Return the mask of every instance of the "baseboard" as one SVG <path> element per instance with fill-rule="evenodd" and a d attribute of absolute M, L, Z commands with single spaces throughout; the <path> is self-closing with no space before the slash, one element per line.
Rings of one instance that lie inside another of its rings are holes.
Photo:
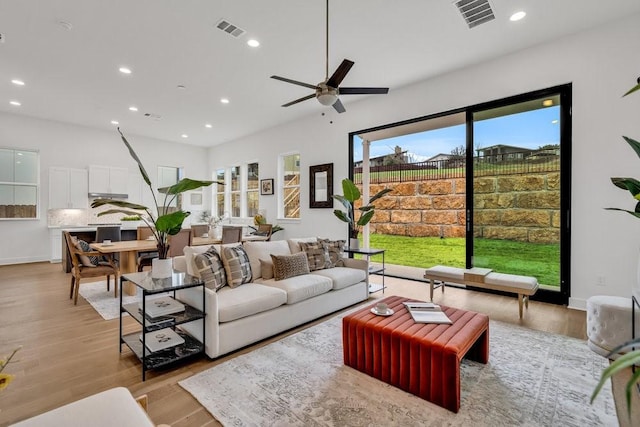
<path fill-rule="evenodd" d="M 584 299 L 578 298 L 574 298 L 570 297 L 569 299 L 568 308 L 584 311 L 586 311 L 586 300 Z"/>
<path fill-rule="evenodd" d="M 50 259 L 48 255 L 43 257 L 28 257 L 12 258 L 8 258 L 0 259 L 0 265 L 6 265 L 21 264 L 38 262 L 49 261 Z"/>

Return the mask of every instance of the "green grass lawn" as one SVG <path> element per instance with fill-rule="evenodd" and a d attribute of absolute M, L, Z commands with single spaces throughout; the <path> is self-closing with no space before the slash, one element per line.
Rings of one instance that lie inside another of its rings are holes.
<path fill-rule="evenodd" d="M 560 275 L 559 252 L 559 244 L 538 244 L 503 240 L 481 239 L 475 239 L 475 266 L 490 268 L 497 272 L 537 277 L 539 283 L 552 286 L 559 286 Z M 370 246 L 374 248 L 381 248 L 386 249 L 385 262 L 389 264 L 426 268 L 439 264 L 449 266 L 465 268 L 465 238 L 416 237 L 370 234 Z M 377 262 L 382 262 L 382 256 L 376 256 L 371 259 Z"/>

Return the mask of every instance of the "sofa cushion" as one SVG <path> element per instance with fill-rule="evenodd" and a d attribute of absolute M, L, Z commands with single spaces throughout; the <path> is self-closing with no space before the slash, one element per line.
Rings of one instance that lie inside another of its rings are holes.
<path fill-rule="evenodd" d="M 338 266 L 343 266 L 342 260 L 344 256 L 344 252 L 343 252 L 346 240 L 340 240 L 318 239 L 326 250 L 328 254 L 329 260 L 329 266 L 326 268 L 332 268 Z"/>
<path fill-rule="evenodd" d="M 329 267 L 330 263 L 328 250 L 319 242 L 310 243 L 300 242 L 299 244 L 301 249 L 306 255 L 310 271 L 321 270 Z"/>
<path fill-rule="evenodd" d="M 332 289 L 332 282 L 329 278 L 314 274 L 306 274 L 277 281 L 276 279 L 261 281 L 262 284 L 278 288 L 286 292 L 287 298 L 287 304 L 294 304 L 327 292 Z"/>
<path fill-rule="evenodd" d="M 228 247 L 222 247 L 222 257 L 226 272 L 228 285 L 233 288 L 249 282 L 252 280 L 252 273 L 249 259 L 244 249 L 241 245 Z"/>
<path fill-rule="evenodd" d="M 270 255 L 273 263 L 273 270 L 274 278 L 276 281 L 309 273 L 309 268 L 307 258 L 303 252 L 290 255 Z"/>
<path fill-rule="evenodd" d="M 251 265 L 252 275 L 254 280 L 262 276 L 261 265 L 260 260 L 267 260 L 271 261 L 270 254 L 281 255 L 291 254 L 287 241 L 281 240 L 279 241 L 270 241 L 266 242 L 256 241 L 248 241 L 243 244 Z"/>
<path fill-rule="evenodd" d="M 271 260 L 266 260 L 260 259 L 260 261 L 261 275 L 262 279 L 267 280 L 271 279 L 274 277 L 273 270 L 273 264 Z"/>
<path fill-rule="evenodd" d="M 292 238 L 287 240 L 287 241 L 290 251 L 291 254 L 297 253 L 303 251 L 300 247 L 299 243 L 303 242 L 306 243 L 312 243 L 317 242 L 317 238 L 313 237 L 310 237 L 306 238 Z"/>
<path fill-rule="evenodd" d="M 286 303 L 287 299 L 287 295 L 285 291 L 277 288 L 253 283 L 248 283 L 236 288 L 231 288 L 227 287 L 223 288 L 217 293 L 218 305 L 218 318 L 221 323 L 231 321 L 273 309 Z"/>
<path fill-rule="evenodd" d="M 217 291 L 227 284 L 226 274 L 223 262 L 217 250 L 212 245 L 206 252 L 196 255 L 194 261 L 197 274 L 203 281 L 206 287 L 215 291 Z"/>
<path fill-rule="evenodd" d="M 329 278 L 332 282 L 332 289 L 336 290 L 345 288 L 352 285 L 366 280 L 366 275 L 365 271 L 359 269 L 343 267 L 337 267 L 333 268 L 315 271 L 310 274 L 318 275 Z"/>
<path fill-rule="evenodd" d="M 184 252 L 186 267 L 186 273 L 193 276 L 200 278 L 198 270 L 195 263 L 195 258 L 196 256 L 205 252 L 214 247 L 214 246 L 207 247 L 206 244 L 202 246 L 188 246 L 184 248 L 183 252 Z"/>

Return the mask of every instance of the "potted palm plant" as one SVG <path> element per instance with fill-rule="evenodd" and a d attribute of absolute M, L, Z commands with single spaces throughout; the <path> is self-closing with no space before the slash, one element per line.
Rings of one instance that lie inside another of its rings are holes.
<path fill-rule="evenodd" d="M 157 243 L 158 259 L 167 260 L 164 264 L 168 264 L 168 273 L 165 265 L 163 273 L 153 272 L 154 268 L 152 265 L 152 274 L 156 277 L 166 277 L 171 275 L 171 261 L 168 257 L 170 245 L 168 237 L 179 233 L 185 220 L 191 213 L 181 209 L 175 210 L 170 206 L 180 193 L 211 185 L 214 181 L 203 181 L 186 178 L 171 186 L 161 188 L 157 191 L 165 197 L 156 197 L 148 174 L 139 158 L 119 128 L 117 129 L 131 156 L 137 163 L 143 179 L 151 191 L 155 207 L 155 212 L 148 207 L 143 205 L 124 201 L 108 199 L 97 199 L 92 202 L 92 208 L 108 205 L 116 207 L 102 212 L 97 215 L 99 216 L 116 213 L 139 216 L 153 231 L 153 235 Z M 146 215 L 140 215 L 140 211 L 144 211 Z"/>
<path fill-rule="evenodd" d="M 355 184 L 349 179 L 342 179 L 343 195 L 333 195 L 333 198 L 341 202 L 346 209 L 346 212 L 338 209 L 334 209 L 334 215 L 339 219 L 349 225 L 349 243 L 351 248 L 357 249 L 359 246 L 358 236 L 361 228 L 370 222 L 374 215 L 375 211 L 375 207 L 372 203 L 393 190 L 387 188 L 382 190 L 370 198 L 369 203 L 358 208 L 361 213 L 357 220 L 355 214 L 355 202 L 361 198 L 361 193 Z"/>
<path fill-rule="evenodd" d="M 626 385 L 625 392 L 626 402 L 629 416 L 631 413 L 631 394 L 634 386 L 638 387 L 638 383 L 640 383 L 640 357 L 640 338 L 636 338 L 619 346 L 611 351 L 609 358 L 617 353 L 626 352 L 625 354 L 610 363 L 610 365 L 602 372 L 600 380 L 595 389 L 591 397 L 591 403 L 595 399 L 607 380 L 622 371 L 631 367 L 635 367 L 635 371 L 629 380 Z M 607 208 L 607 210 L 614 210 L 626 212 L 640 219 L 640 181 L 634 178 L 626 177 L 612 177 L 611 180 L 614 185 L 622 189 L 630 192 L 633 197 L 636 204 L 633 211 L 619 208 Z M 628 143 L 640 158 L 640 142 L 629 137 L 623 136 L 624 140 Z M 638 84 L 622 96 L 626 96 L 640 90 L 640 78 L 638 78 Z M 637 298 L 640 298 L 640 291 L 637 291 L 638 295 L 633 296 Z M 640 287 L 640 282 L 635 285 Z M 635 319 L 629 319 L 633 322 Z"/>

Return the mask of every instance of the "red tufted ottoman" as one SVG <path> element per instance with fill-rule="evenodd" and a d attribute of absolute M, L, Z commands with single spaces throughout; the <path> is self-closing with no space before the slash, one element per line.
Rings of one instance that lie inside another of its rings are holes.
<path fill-rule="evenodd" d="M 489 353 L 489 318 L 483 314 L 442 306 L 442 309 L 452 321 L 453 325 L 416 323 L 402 303 L 415 300 L 395 296 L 382 299 L 396 312 L 388 317 L 377 316 L 369 310 L 374 306 L 368 306 L 343 318 L 343 347 L 345 364 L 394 386 L 432 402 L 454 412 L 458 412 L 460 405 L 460 362 L 465 356 L 472 360 L 487 364 Z"/>

